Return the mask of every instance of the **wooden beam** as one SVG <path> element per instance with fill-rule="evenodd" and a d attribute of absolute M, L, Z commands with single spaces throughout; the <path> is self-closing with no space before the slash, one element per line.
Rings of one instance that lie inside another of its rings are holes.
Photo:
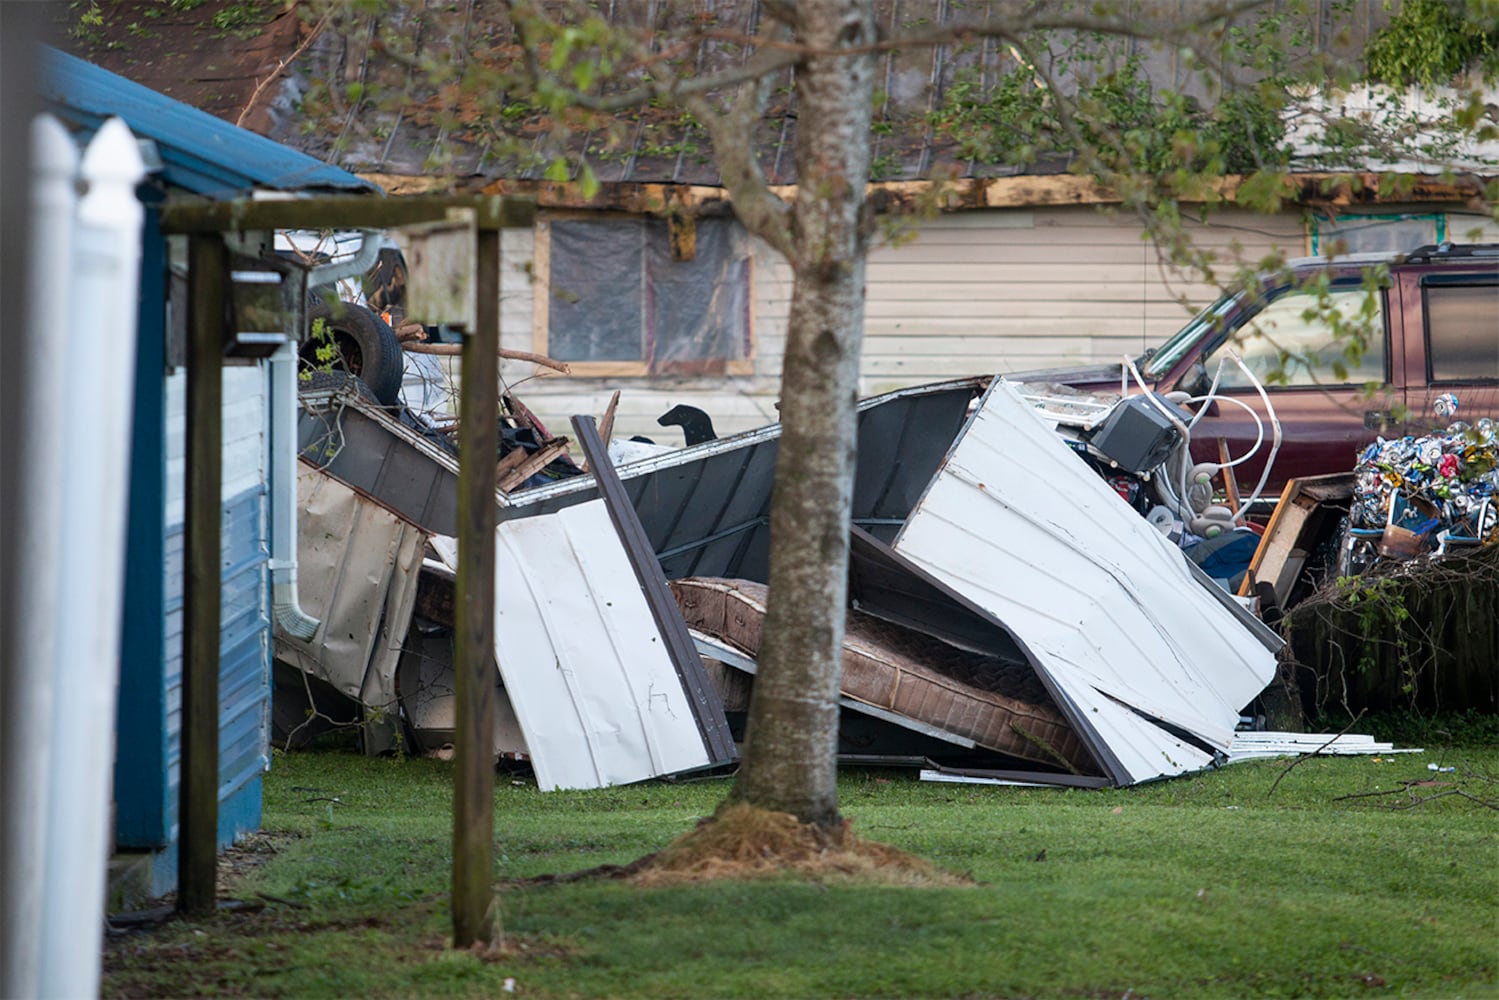
<path fill-rule="evenodd" d="M 877 212 L 907 212 L 936 203 L 943 211 L 1071 205 L 1120 204 L 1119 194 L 1089 177 L 1065 174 L 1024 174 L 1004 177 L 876 182 L 867 187 L 867 197 Z M 498 178 L 474 180 L 473 188 L 489 195 L 533 199 L 541 208 L 610 210 L 665 217 L 684 213 L 698 217 L 731 211 L 731 197 L 726 189 L 713 186 L 631 182 L 609 182 L 586 196 L 580 184 Z M 1444 179 L 1437 175 L 1405 175 L 1409 182 L 1380 189 L 1380 174 L 1373 172 L 1304 172 L 1287 174 L 1283 187 L 1286 200 L 1293 204 L 1347 206 L 1351 205 L 1465 203 L 1481 197 L 1489 176 L 1475 175 Z M 360 176 L 382 186 L 389 194 L 407 198 L 433 197 L 447 189 L 448 179 L 387 174 L 365 174 Z M 1228 175 L 1205 186 L 1198 202 L 1211 198 L 1234 204 L 1245 176 Z M 772 190 L 785 200 L 796 198 L 796 185 L 773 186 Z"/>
<path fill-rule="evenodd" d="M 1225 493 L 1230 510 L 1238 511 L 1242 503 L 1235 475 L 1235 468 L 1230 465 L 1231 455 L 1226 440 L 1222 438 L 1217 438 L 1217 446 Z M 1244 518 L 1238 517 L 1237 522 L 1242 523 Z"/>
<path fill-rule="evenodd" d="M 227 284 L 227 250 L 217 235 L 194 235 L 189 241 L 189 328 L 186 374 L 186 491 L 184 612 L 178 884 L 178 910 L 196 916 L 215 909 L 218 808 L 219 672 L 221 580 L 222 378 Z"/>
<path fill-rule="evenodd" d="M 567 452 L 569 440 L 563 436 L 552 440 L 534 454 L 527 455 L 521 447 L 515 448 L 506 458 L 519 452 L 526 457 L 503 473 L 497 484 L 501 491 L 508 493 L 520 486 L 528 479 L 556 459 Z"/>
<path fill-rule="evenodd" d="M 495 688 L 494 629 L 495 601 L 496 461 L 499 408 L 498 383 L 500 236 L 498 231 L 481 229 L 477 235 L 475 328 L 463 341 L 459 430 L 458 549 L 455 656 L 456 702 L 452 891 L 453 947 L 460 948 L 493 940 L 496 916 L 492 883 Z"/>
<path fill-rule="evenodd" d="M 275 229 L 384 229 L 445 220 L 450 209 L 473 209 L 479 229 L 528 228 L 534 223 L 535 204 L 524 199 L 491 195 L 436 195 L 396 198 L 349 195 L 326 196 L 280 200 L 237 199 L 225 202 L 196 197 L 170 197 L 161 210 L 162 230 L 167 233 L 217 233 Z"/>

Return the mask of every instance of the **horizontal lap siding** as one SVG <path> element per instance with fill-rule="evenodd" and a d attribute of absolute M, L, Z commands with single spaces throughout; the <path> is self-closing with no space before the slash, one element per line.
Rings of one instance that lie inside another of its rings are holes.
<path fill-rule="evenodd" d="M 265 368 L 258 365 L 224 369 L 222 509 L 220 546 L 221 584 L 219 697 L 220 703 L 219 782 L 221 810 L 218 839 L 221 847 L 259 825 L 260 777 L 268 762 L 269 660 L 270 600 L 268 573 Z M 184 577 L 185 447 L 185 379 L 180 371 L 167 379 L 168 413 L 166 539 L 166 642 L 164 726 L 167 734 L 167 764 L 164 827 L 176 838 L 181 756 L 181 709 Z"/>
<path fill-rule="evenodd" d="M 1111 361 L 1159 344 L 1216 295 L 1212 286 L 1164 267 L 1136 221 L 1126 214 L 1078 207 L 955 212 L 906 229 L 900 246 L 878 245 L 869 256 L 861 392 L 866 395 L 902 386 L 962 376 Z M 617 436 L 645 435 L 663 443 L 680 443 L 680 430 L 660 428 L 654 418 L 680 402 L 709 411 L 721 436 L 774 421 L 792 282 L 786 262 L 758 240 L 755 245 L 753 313 L 756 363 L 754 375 L 713 377 L 565 377 L 522 362 L 502 362 L 502 380 L 557 433 L 566 434 L 573 413 L 600 415 L 613 389 L 622 390 L 614 428 Z M 1234 209 L 1215 213 L 1211 224 L 1186 223 L 1194 244 L 1218 255 L 1221 279 L 1231 278 L 1233 257 L 1256 260 L 1276 245 L 1290 257 L 1305 254 L 1305 236 L 1299 214 L 1264 217 Z M 501 295 L 502 345 L 519 350 L 532 349 L 534 239 L 529 229 L 504 232 Z"/>
<path fill-rule="evenodd" d="M 1180 299 L 1199 309 L 1216 297 L 1213 288 L 1163 267 L 1152 244 L 1141 240 L 1141 226 L 1127 217 L 1086 208 L 977 211 L 943 216 L 924 224 L 909 242 L 872 250 L 868 273 L 862 389 L 866 394 L 951 377 L 1110 361 L 1154 347 L 1182 325 L 1192 312 Z M 1297 216 L 1265 218 L 1231 210 L 1215 215 L 1213 225 L 1187 224 L 1196 244 L 1230 260 L 1236 241 L 1247 259 L 1259 259 L 1276 241 L 1289 256 L 1304 253 L 1304 236 Z"/>

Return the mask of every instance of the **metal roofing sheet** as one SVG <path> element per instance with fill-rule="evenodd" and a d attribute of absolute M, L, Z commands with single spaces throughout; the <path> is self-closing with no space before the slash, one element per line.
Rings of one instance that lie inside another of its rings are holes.
<path fill-rule="evenodd" d="M 603 500 L 594 500 L 550 514 L 504 522 L 497 528 L 495 650 L 499 668 L 531 753 L 539 786 L 544 789 L 604 787 L 713 765 L 689 702 Z M 445 562 L 456 564 L 456 541 L 441 537 L 433 542 Z"/>
<path fill-rule="evenodd" d="M 257 187 L 280 190 L 331 189 L 350 191 L 379 191 L 375 186 L 353 174 L 227 122 L 94 65 L 51 48 L 42 49 L 40 91 L 52 109 L 73 128 L 91 133 L 112 116 L 123 118 L 137 137 L 153 139 L 162 158 L 167 181 L 195 193 L 221 199 L 242 195 Z"/>
<path fill-rule="evenodd" d="M 1273 643 L 1206 589 L 1181 552 L 1125 504 L 1092 470 L 1076 459 L 1010 384 L 999 380 L 991 388 L 893 546 L 1004 622 L 1034 654 L 1038 666 L 1058 688 L 1075 723 L 1093 731 L 1114 760 L 1108 764 L 1117 781 L 1130 782 L 1187 771 L 1211 763 L 1213 750 L 1227 751 L 1240 709 L 1262 690 L 1274 674 Z"/>

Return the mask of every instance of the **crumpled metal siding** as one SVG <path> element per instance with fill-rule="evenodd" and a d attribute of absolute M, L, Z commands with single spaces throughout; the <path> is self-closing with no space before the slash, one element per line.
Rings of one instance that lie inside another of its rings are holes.
<path fill-rule="evenodd" d="M 531 754 L 539 787 L 545 790 L 602 787 L 706 767 L 713 763 L 674 665 L 602 500 L 594 500 L 550 514 L 504 522 L 497 528 L 495 649 L 498 665 Z M 456 540 L 439 537 L 432 543 L 447 565 L 456 565 Z"/>
<path fill-rule="evenodd" d="M 997 380 L 954 445 L 946 463 L 898 535 L 894 548 L 997 617 L 1025 641 L 1058 699 L 1118 783 L 1127 783 L 1199 769 L 1229 747 L 1239 712 L 1274 676 L 1273 642 L 1205 589 L 1181 552 L 1119 499 L 1101 478 L 1076 458 L 1009 384 Z M 1190 742 L 1171 733 L 1169 725 L 1189 735 Z"/>

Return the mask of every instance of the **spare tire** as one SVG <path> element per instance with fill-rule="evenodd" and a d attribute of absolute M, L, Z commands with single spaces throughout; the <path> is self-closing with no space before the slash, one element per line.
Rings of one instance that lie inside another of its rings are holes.
<path fill-rule="evenodd" d="M 347 371 L 362 380 L 381 404 L 389 406 L 398 405 L 404 369 L 403 352 L 394 331 L 379 315 L 366 307 L 344 302 L 322 302 L 308 306 L 309 336 L 301 346 L 300 354 L 306 366 L 315 369 L 329 366 Z M 328 345 L 327 341 L 309 334 L 318 319 L 324 320 L 332 339 L 333 358 L 318 358 L 319 349 Z"/>

